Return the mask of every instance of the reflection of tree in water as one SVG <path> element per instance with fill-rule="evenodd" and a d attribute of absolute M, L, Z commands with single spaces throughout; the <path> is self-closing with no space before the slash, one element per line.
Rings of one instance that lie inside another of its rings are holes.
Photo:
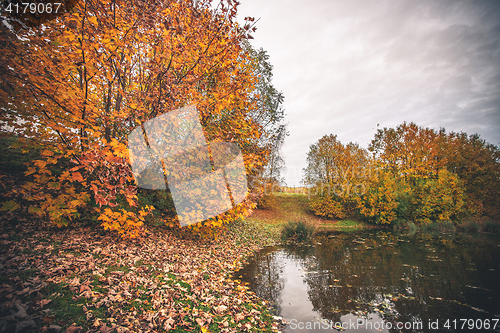
<path fill-rule="evenodd" d="M 315 311 L 319 312 L 323 318 L 336 322 L 340 321 L 341 316 L 351 313 L 361 317 L 377 311 L 384 320 L 403 322 L 421 320 L 426 324 L 428 320 L 458 318 L 457 314 L 463 313 L 478 319 L 482 313 L 487 319 L 487 314 L 473 309 L 485 307 L 498 313 L 499 307 L 491 299 L 498 299 L 499 291 L 494 281 L 498 281 L 498 272 L 488 278 L 478 272 L 494 267 L 500 269 L 498 259 L 492 264 L 493 251 L 499 252 L 496 241 L 476 241 L 469 239 L 454 239 L 440 238 L 432 240 L 428 236 L 417 238 L 401 237 L 391 233 L 379 232 L 375 234 L 342 234 L 318 237 L 318 241 L 322 244 L 316 248 L 314 261 L 305 260 L 303 264 L 307 271 L 304 278 L 308 286 L 308 294 Z M 462 281 L 474 281 L 497 295 L 470 295 L 470 288 Z"/>
<path fill-rule="evenodd" d="M 280 257 L 285 254 L 281 251 L 275 251 L 278 249 L 270 247 L 263 250 L 256 254 L 249 264 L 245 266 L 245 268 L 237 272 L 236 271 L 236 276 L 242 276 L 245 281 L 249 282 L 251 290 L 255 292 L 260 297 L 270 302 L 277 314 L 281 311 L 280 303 L 279 301 L 281 292 L 284 287 L 283 271 L 285 263 Z"/>
<path fill-rule="evenodd" d="M 280 297 L 285 285 L 283 273 L 286 264 L 292 260 L 303 269 L 304 281 L 307 285 L 308 297 L 314 309 L 324 318 L 338 323 L 343 315 L 353 314 L 361 318 L 370 317 L 378 321 L 382 318 L 387 321 L 410 322 L 422 320 L 424 332 L 428 332 L 428 320 L 444 322 L 449 319 L 469 318 L 484 319 L 500 314 L 500 289 L 498 285 L 500 278 L 500 249 L 498 236 L 477 235 L 432 236 L 428 234 L 410 236 L 381 231 L 352 234 L 320 235 L 316 239 L 320 244 L 315 247 L 305 247 L 269 248 L 258 253 L 248 265 L 235 275 L 242 275 L 244 281 L 248 281 L 252 290 L 259 296 L 271 302 L 278 313 L 281 312 Z"/>

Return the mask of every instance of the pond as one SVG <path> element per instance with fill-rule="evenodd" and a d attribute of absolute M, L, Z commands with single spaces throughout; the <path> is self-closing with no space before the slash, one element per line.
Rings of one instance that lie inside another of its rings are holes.
<path fill-rule="evenodd" d="M 235 274 L 259 296 L 271 303 L 277 316 L 282 316 L 288 323 L 284 332 L 321 332 L 325 331 L 366 332 L 426 332 L 483 331 L 500 332 L 500 239 L 499 235 L 477 234 L 408 234 L 379 230 L 366 232 L 322 234 L 316 237 L 313 246 L 299 247 L 269 247 L 256 254 L 244 268 Z"/>

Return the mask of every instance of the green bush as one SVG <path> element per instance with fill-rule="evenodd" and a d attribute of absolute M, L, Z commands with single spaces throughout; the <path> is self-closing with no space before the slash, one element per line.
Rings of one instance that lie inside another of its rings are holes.
<path fill-rule="evenodd" d="M 168 190 L 152 190 L 139 188 L 137 193 L 139 205 L 142 207 L 148 206 L 152 206 L 155 208 L 152 212 L 152 215 L 148 215 L 146 218 L 146 223 L 152 224 L 154 225 L 161 224 L 161 218 L 169 217 L 171 218 L 175 217 L 176 213 L 175 208 L 171 194 Z"/>
<path fill-rule="evenodd" d="M 489 220 L 487 221 L 486 221 L 482 229 L 482 231 L 486 232 L 495 233 L 500 233 L 500 221 L 497 221 Z"/>
<path fill-rule="evenodd" d="M 315 230 L 314 226 L 303 221 L 299 221 L 297 222 L 289 222 L 286 224 L 284 226 L 281 233 L 281 240 L 284 242 L 302 243 L 310 241 L 313 234 Z"/>
<path fill-rule="evenodd" d="M 459 224 L 457 224 L 456 229 L 459 231 L 475 232 L 479 231 L 480 227 L 480 226 L 477 221 L 471 220 L 466 220 L 468 221 L 463 221 Z"/>
<path fill-rule="evenodd" d="M 429 224 L 424 227 L 427 230 L 443 232 L 451 232 L 455 231 L 455 226 L 453 222 L 448 220 L 449 221 L 436 221 Z"/>

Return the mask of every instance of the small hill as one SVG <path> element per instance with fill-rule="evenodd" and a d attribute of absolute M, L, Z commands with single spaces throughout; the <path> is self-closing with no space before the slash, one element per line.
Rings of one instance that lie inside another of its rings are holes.
<path fill-rule="evenodd" d="M 256 209 L 248 219 L 258 221 L 267 225 L 277 227 L 292 221 L 303 221 L 317 226 L 320 231 L 331 231 L 336 230 L 349 231 L 362 229 L 368 227 L 365 223 L 351 220 L 331 220 L 315 216 L 308 208 L 309 199 L 307 194 L 297 193 L 275 193 L 267 202 L 267 208 Z"/>

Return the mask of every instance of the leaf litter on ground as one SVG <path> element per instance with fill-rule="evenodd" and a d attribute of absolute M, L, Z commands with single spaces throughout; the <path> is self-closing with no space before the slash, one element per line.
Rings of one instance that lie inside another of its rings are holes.
<path fill-rule="evenodd" d="M 170 231 L 159 229 L 146 231 L 140 240 L 123 240 L 118 237 L 88 228 L 67 229 L 63 231 L 48 230 L 35 223 L 11 224 L 4 221 L 0 235 L 0 330 L 18 332 L 35 330 L 49 332 L 152 332 L 162 331 L 183 332 L 276 332 L 283 324 L 272 316 L 265 302 L 232 277 L 231 273 L 240 268 L 247 257 L 264 246 L 278 242 L 277 236 L 264 232 L 259 233 L 258 226 L 247 221 L 241 221 L 230 226 L 216 239 L 192 239 L 180 236 Z"/>

